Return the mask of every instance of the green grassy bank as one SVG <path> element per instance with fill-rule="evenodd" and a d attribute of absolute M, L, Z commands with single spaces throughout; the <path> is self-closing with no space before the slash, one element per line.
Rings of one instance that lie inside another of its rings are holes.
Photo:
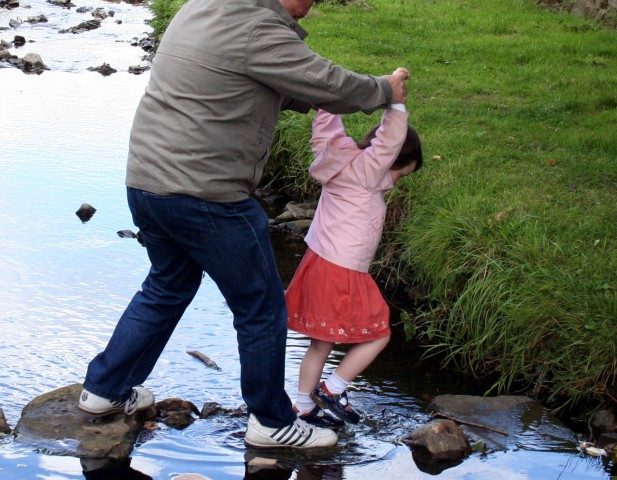
<path fill-rule="evenodd" d="M 431 349 L 475 374 L 498 373 L 494 391 L 505 392 L 514 384 L 528 386 L 528 390 L 556 407 L 602 400 L 617 405 L 617 100 L 617 32 L 576 16 L 539 9 L 532 0 L 350 0 L 346 6 L 327 1 L 317 4 L 303 24 L 311 34 L 306 41 L 315 51 L 351 69 L 372 74 L 389 73 L 400 65 L 410 68 L 409 96 L 410 122 L 422 136 L 426 161 L 424 170 L 404 181 L 388 198 L 402 216 L 392 220 L 377 264 L 395 274 L 397 281 L 422 285 L 428 293 L 429 309 L 407 312 L 408 331 L 421 336 Z M 307 176 L 311 116 L 284 113 L 266 179 L 300 194 L 316 194 L 316 188 Z M 348 132 L 358 137 L 380 118 L 358 114 L 345 117 Z M 153 0 L 157 28 L 162 29 L 181 1 Z"/>

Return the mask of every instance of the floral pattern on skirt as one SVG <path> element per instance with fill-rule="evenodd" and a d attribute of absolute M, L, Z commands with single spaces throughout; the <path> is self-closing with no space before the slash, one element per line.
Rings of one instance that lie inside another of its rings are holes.
<path fill-rule="evenodd" d="M 309 337 L 324 341 L 344 343 L 362 343 L 390 335 L 389 308 L 370 274 L 339 266 L 322 258 L 308 248 L 285 294 L 288 313 L 288 327 Z"/>

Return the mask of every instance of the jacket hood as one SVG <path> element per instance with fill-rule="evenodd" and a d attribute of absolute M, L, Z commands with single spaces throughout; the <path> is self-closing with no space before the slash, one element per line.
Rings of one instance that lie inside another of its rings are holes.
<path fill-rule="evenodd" d="M 327 183 L 329 181 L 354 161 L 358 154 L 362 152 L 351 138 L 343 137 L 329 143 L 326 148 L 322 150 L 316 155 L 315 159 L 309 168 L 310 175 L 321 184 Z M 336 141 L 336 148 L 332 145 Z"/>

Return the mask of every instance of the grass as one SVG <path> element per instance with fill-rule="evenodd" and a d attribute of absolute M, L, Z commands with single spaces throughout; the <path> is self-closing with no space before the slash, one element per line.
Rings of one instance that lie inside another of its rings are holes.
<path fill-rule="evenodd" d="M 426 161 L 424 170 L 402 182 L 388 197 L 399 217 L 391 218 L 376 265 L 388 270 L 398 281 L 425 286 L 428 309 L 407 312 L 412 331 L 422 333 L 431 353 L 438 353 L 478 376 L 488 372 L 499 375 L 492 391 L 503 393 L 520 383 L 555 408 L 604 401 L 617 404 L 617 32 L 577 16 L 539 9 L 532 0 L 370 0 L 349 2 L 344 6 L 332 1 L 319 3 L 302 23 L 311 34 L 306 41 L 315 51 L 352 70 L 379 75 L 389 73 L 400 65 L 410 68 L 409 96 L 410 122 L 422 136 Z M 282 115 L 265 179 L 303 197 L 318 193 L 305 171 L 311 160 L 308 144 L 311 117 L 286 113 Z M 347 130 L 357 138 L 380 118 L 378 114 L 345 116 Z"/>

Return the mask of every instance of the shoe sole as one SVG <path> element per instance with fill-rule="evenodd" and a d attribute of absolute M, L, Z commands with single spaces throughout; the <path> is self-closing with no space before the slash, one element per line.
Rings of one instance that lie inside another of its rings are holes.
<path fill-rule="evenodd" d="M 95 415 L 106 415 L 120 413 L 120 412 L 124 413 L 124 407 L 118 407 L 106 410 L 98 411 L 88 409 L 78 404 L 78 409 L 84 412 Z M 150 408 L 153 404 L 146 407 L 138 408 L 134 413 Z"/>
<path fill-rule="evenodd" d="M 291 445 L 275 444 L 262 445 L 260 444 L 251 443 L 245 439 L 244 442 L 246 447 L 254 449 L 262 450 L 277 449 L 285 448 L 299 450 L 313 449 L 326 448 L 330 448 L 336 445 L 336 442 L 330 445 L 312 446 L 302 446 L 300 447 Z"/>

